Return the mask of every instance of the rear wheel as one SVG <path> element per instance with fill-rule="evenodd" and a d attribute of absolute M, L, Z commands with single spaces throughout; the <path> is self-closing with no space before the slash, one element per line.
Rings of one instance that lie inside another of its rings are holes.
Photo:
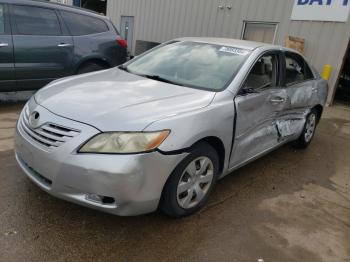
<path fill-rule="evenodd" d="M 92 62 L 87 62 L 89 63 L 84 64 L 78 69 L 77 74 L 81 74 L 88 73 L 96 71 L 98 71 L 106 69 L 106 67 L 96 63 Z"/>
<path fill-rule="evenodd" d="M 169 178 L 164 188 L 160 204 L 161 211 L 166 214 L 173 217 L 180 217 L 190 215 L 196 212 L 205 204 L 212 189 L 215 184 L 217 178 L 219 167 L 219 162 L 218 155 L 215 149 L 206 143 L 200 143 L 194 147 L 190 154 L 178 165 Z"/>
<path fill-rule="evenodd" d="M 306 118 L 306 120 L 303 131 L 299 138 L 295 141 L 294 146 L 298 148 L 305 148 L 311 143 L 312 139 L 314 136 L 316 128 L 318 116 L 318 114 L 317 110 L 313 109 L 311 111 Z"/>

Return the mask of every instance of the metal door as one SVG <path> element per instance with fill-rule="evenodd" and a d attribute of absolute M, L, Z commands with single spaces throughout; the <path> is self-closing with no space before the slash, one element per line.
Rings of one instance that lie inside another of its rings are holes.
<path fill-rule="evenodd" d="M 275 72 L 276 78 L 275 83 L 270 86 L 261 88 L 253 89 L 247 93 L 243 93 L 235 98 L 236 118 L 236 126 L 234 144 L 230 165 L 231 168 L 238 166 L 247 161 L 251 160 L 269 150 L 277 146 L 280 142 L 280 135 L 278 131 L 278 121 L 288 107 L 288 95 L 285 88 L 281 86 L 280 76 L 279 55 L 276 53 L 269 53 L 261 57 L 261 59 L 267 56 L 275 56 L 276 66 Z M 262 62 L 258 60 L 248 76 L 247 80 L 249 80 L 249 75 L 252 74 L 256 76 L 255 82 L 261 75 L 253 73 L 257 64 Z M 262 63 L 261 70 L 265 70 L 265 64 Z"/>
<path fill-rule="evenodd" d="M 231 166 L 232 167 L 251 159 L 260 154 L 268 150 L 273 148 L 279 144 L 279 135 L 277 129 L 277 121 L 280 114 L 285 109 L 287 98 L 287 94 L 285 89 L 276 88 L 267 90 L 254 94 L 249 94 L 245 96 L 240 96 L 235 99 L 235 103 L 237 112 L 236 129 L 236 135 L 234 143 L 234 152 L 232 153 Z"/>
<path fill-rule="evenodd" d="M 64 34 L 60 25 L 59 18 L 55 10 L 46 8 L 21 5 L 12 5 L 11 10 L 13 25 L 13 35 L 14 55 L 17 84 L 17 90 L 28 90 L 40 88 L 52 80 L 72 74 L 72 60 L 74 48 L 72 36 Z M 48 29 L 44 24 L 47 19 L 50 26 Z"/>
<path fill-rule="evenodd" d="M 128 47 L 128 51 L 131 52 L 132 52 L 133 48 L 133 41 L 134 23 L 134 17 L 132 16 L 121 16 L 121 29 L 120 27 L 121 32 L 121 36 L 127 41 Z"/>
<path fill-rule="evenodd" d="M 293 124 L 292 128 L 288 128 L 291 130 L 289 136 L 299 136 L 304 126 L 306 119 L 307 114 L 312 106 L 319 101 L 317 83 L 314 79 L 314 77 L 309 67 L 302 57 L 294 53 L 286 52 L 284 56 L 284 72 L 286 89 L 289 99 L 289 106 L 288 110 L 285 115 L 285 120 Z M 284 139 L 288 139 L 287 135 Z"/>
<path fill-rule="evenodd" d="M 15 70 L 14 66 L 13 47 L 12 37 L 10 33 L 10 28 L 7 10 L 7 6 L 4 4 L 0 4 L 0 91 L 12 91 L 15 86 Z"/>

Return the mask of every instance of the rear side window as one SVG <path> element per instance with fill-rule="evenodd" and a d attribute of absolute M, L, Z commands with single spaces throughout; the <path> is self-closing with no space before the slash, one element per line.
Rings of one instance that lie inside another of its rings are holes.
<path fill-rule="evenodd" d="M 44 8 L 28 6 L 21 6 L 13 5 L 13 11 L 15 23 L 16 25 L 17 33 L 21 35 L 61 35 L 61 30 L 58 18 L 54 10 Z"/>
<path fill-rule="evenodd" d="M 5 14 L 4 5 L 0 4 L 0 34 L 4 34 L 5 32 Z"/>
<path fill-rule="evenodd" d="M 62 16 L 70 31 L 72 35 L 78 36 L 81 35 L 86 35 L 100 33 L 105 32 L 109 30 L 106 24 L 103 20 L 97 18 L 79 14 L 63 11 L 61 11 Z"/>
<path fill-rule="evenodd" d="M 305 61 L 302 57 L 296 54 L 290 53 L 286 53 L 285 56 L 286 65 L 285 78 L 286 85 L 290 85 L 305 81 L 314 78 L 313 74 L 311 70 Z"/>

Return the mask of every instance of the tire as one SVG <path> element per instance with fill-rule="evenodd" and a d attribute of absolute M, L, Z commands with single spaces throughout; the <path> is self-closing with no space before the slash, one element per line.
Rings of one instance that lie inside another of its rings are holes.
<path fill-rule="evenodd" d="M 204 206 L 208 199 L 208 197 L 216 182 L 219 171 L 219 158 L 215 149 L 207 143 L 202 142 L 194 146 L 189 155 L 181 162 L 177 166 L 168 179 L 164 187 L 159 207 L 162 212 L 168 216 L 177 218 L 190 215 L 196 212 Z"/>
<path fill-rule="evenodd" d="M 300 136 L 294 143 L 294 147 L 301 149 L 304 149 L 308 147 L 308 146 L 311 142 L 314 136 L 317 124 L 318 118 L 318 114 L 317 110 L 313 109 L 312 109 L 310 113 L 307 115 L 303 130 Z"/>
<path fill-rule="evenodd" d="M 77 74 L 81 74 L 93 72 L 103 70 L 107 68 L 103 66 L 96 63 L 90 62 L 88 63 L 87 63 L 79 67 L 78 71 L 77 69 Z"/>

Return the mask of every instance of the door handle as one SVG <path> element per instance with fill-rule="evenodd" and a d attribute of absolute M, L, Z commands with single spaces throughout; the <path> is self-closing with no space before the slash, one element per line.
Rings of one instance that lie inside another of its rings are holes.
<path fill-rule="evenodd" d="M 61 43 L 56 46 L 61 47 L 68 47 L 72 46 L 72 44 L 66 43 Z"/>
<path fill-rule="evenodd" d="M 2 42 L 1 44 L 0 42 L 0 47 L 8 47 L 10 45 L 7 43 Z"/>
<path fill-rule="evenodd" d="M 282 97 L 274 97 L 270 99 L 270 102 L 276 104 L 274 103 L 278 104 L 276 103 L 282 103 L 286 101 L 286 99 Z"/>
<path fill-rule="evenodd" d="M 318 92 L 318 88 L 316 87 L 312 87 L 312 92 L 318 93 L 316 92 Z"/>

